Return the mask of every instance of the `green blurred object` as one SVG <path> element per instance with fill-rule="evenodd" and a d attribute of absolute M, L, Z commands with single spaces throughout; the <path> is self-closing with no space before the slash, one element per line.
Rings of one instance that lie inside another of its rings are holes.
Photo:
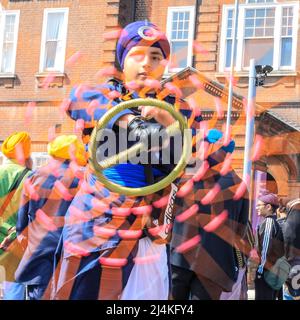
<path fill-rule="evenodd" d="M 9 233 L 9 229 L 10 231 L 13 227 L 12 225 L 6 222 L 3 222 L 0 226 L 0 238 L 3 235 L 5 238 Z"/>

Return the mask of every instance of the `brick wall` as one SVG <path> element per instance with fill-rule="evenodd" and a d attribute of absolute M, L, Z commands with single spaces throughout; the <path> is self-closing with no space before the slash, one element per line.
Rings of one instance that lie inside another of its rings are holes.
<path fill-rule="evenodd" d="M 149 21 L 151 15 L 152 7 L 152 0 L 136 0 L 135 20 L 135 21 L 148 19 Z"/>
<path fill-rule="evenodd" d="M 26 1 L 6 2 L 5 7 L 9 10 L 21 10 L 17 52 L 16 67 L 17 79 L 12 88 L 5 87 L 0 79 L 0 120 L 2 124 L 0 128 L 0 142 L 10 133 L 16 130 L 27 129 L 34 137 L 36 151 L 42 151 L 47 141 L 49 127 L 61 124 L 63 133 L 74 131 L 74 123 L 59 113 L 59 106 L 62 100 L 68 96 L 70 89 L 74 84 L 81 83 L 94 84 L 103 80 L 96 77 L 97 71 L 104 66 L 112 65 L 115 61 L 115 40 L 104 41 L 104 34 L 125 25 L 133 19 L 138 20 L 147 18 L 157 24 L 162 30 L 166 31 L 168 7 L 177 6 L 196 6 L 196 0 L 168 0 L 164 1 L 156 0 L 104 0 L 100 1 L 88 0 L 61 0 L 53 1 L 47 0 L 41 1 L 34 0 Z M 53 7 L 69 7 L 69 15 L 66 54 L 66 60 L 76 52 L 81 52 L 81 59 L 75 64 L 65 69 L 65 76 L 62 83 L 48 89 L 38 88 L 36 74 L 39 70 L 40 49 L 43 18 L 43 9 Z M 234 4 L 234 0 L 202 0 L 196 11 L 196 41 L 201 44 L 207 53 L 197 53 L 194 57 L 194 67 L 211 78 L 224 83 L 226 78 L 219 74 L 218 66 L 220 45 L 220 35 L 222 19 L 222 9 L 224 4 Z M 256 103 L 269 107 L 281 105 L 282 113 L 299 121 L 299 106 L 291 108 L 288 103 L 299 103 L 300 85 L 299 72 L 297 76 L 273 77 L 267 78 L 266 87 L 258 87 Z M 247 78 L 243 77 L 238 80 L 234 91 L 246 97 L 248 92 Z M 29 101 L 36 101 L 36 105 L 31 123 L 26 124 L 23 118 L 26 112 L 26 107 Z M 243 151 L 240 147 L 236 153 L 238 168 L 242 162 Z M 300 46 L 297 45 L 297 70 L 299 70 Z M 243 137 L 238 135 L 237 140 L 238 148 L 242 143 Z M 241 132 L 246 131 L 241 127 Z"/>
<path fill-rule="evenodd" d="M 96 76 L 98 70 L 106 65 L 111 65 L 115 58 L 115 40 L 104 41 L 104 34 L 118 28 L 119 6 L 119 0 L 105 0 L 100 1 L 88 0 L 80 0 L 74 1 L 68 0 L 54 1 L 47 0 L 43 1 L 29 1 L 7 2 L 6 10 L 20 10 L 20 18 L 16 62 L 16 71 L 17 79 L 11 89 L 0 84 L 0 106 L 1 110 L 0 119 L 2 124 L 0 128 L 0 143 L 9 134 L 18 130 L 28 130 L 36 142 L 42 142 L 43 147 L 37 144 L 33 151 L 44 151 L 48 137 L 48 129 L 56 124 L 62 124 L 62 133 L 69 133 L 74 131 L 74 123 L 66 117 L 62 117 L 59 107 L 62 100 L 68 96 L 71 88 L 74 84 L 81 83 L 94 84 L 101 80 Z M 39 88 L 36 75 L 39 71 L 40 51 L 43 20 L 43 13 L 45 8 L 58 8 L 61 7 L 69 7 L 69 13 L 66 50 L 66 60 L 79 51 L 82 57 L 74 64 L 65 68 L 65 75 L 62 86 L 60 82 L 56 86 L 45 89 Z M 36 104 L 30 123 L 26 124 L 24 119 L 27 103 L 34 100 Z"/>

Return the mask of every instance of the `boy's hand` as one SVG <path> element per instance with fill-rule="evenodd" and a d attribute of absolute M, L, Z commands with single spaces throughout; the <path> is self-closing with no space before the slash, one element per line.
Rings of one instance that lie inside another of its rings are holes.
<path fill-rule="evenodd" d="M 141 106 L 137 108 L 141 111 L 141 116 L 146 119 L 148 120 L 153 118 L 154 119 L 159 123 L 164 126 L 166 127 L 170 125 L 175 122 L 175 120 L 170 113 L 162 109 L 156 107 L 146 106 Z"/>
<path fill-rule="evenodd" d="M 154 123 L 146 121 L 143 117 L 137 116 L 136 115 L 128 124 L 129 136 L 132 135 L 139 138 L 139 141 L 147 141 L 148 145 L 148 150 L 150 150 L 154 147 L 162 148 L 168 145 L 168 135 L 165 130 L 163 126 L 158 123 Z M 156 136 L 161 136 L 162 140 L 158 138 L 158 139 L 153 138 Z"/>

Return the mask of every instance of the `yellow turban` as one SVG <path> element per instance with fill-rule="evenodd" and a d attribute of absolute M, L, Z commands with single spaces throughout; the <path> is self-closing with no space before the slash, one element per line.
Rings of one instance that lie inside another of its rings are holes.
<path fill-rule="evenodd" d="M 8 158 L 13 159 L 17 159 L 18 155 L 17 153 L 18 151 L 18 146 L 22 147 L 23 154 L 25 159 L 29 159 L 31 152 L 31 139 L 28 133 L 26 132 L 18 132 L 9 136 L 3 143 L 1 149 L 2 149 L 2 153 Z"/>
<path fill-rule="evenodd" d="M 77 163 L 82 166 L 85 166 L 87 161 L 86 160 L 86 154 L 84 144 L 80 141 L 76 135 L 60 135 L 48 144 L 48 154 L 54 157 L 69 160 L 76 160 Z"/>

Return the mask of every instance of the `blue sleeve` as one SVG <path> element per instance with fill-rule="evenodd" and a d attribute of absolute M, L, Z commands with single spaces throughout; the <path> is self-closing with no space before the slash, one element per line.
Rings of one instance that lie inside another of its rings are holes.
<path fill-rule="evenodd" d="M 17 216 L 16 229 L 17 235 L 19 235 L 25 230 L 29 223 L 28 215 L 29 207 L 29 200 L 25 194 L 23 189 L 23 191 L 20 206 Z"/>
<path fill-rule="evenodd" d="M 108 111 L 104 106 L 110 103 L 110 100 L 99 90 L 102 88 L 107 88 L 111 90 L 116 89 L 112 86 L 108 85 L 106 86 L 99 86 L 89 90 L 83 92 L 80 98 L 76 97 L 76 93 L 77 87 L 74 87 L 71 91 L 70 95 L 70 99 L 71 103 L 67 111 L 70 117 L 74 120 L 83 119 L 87 127 L 92 126 L 87 124 L 93 120 L 97 120 L 101 119 L 103 115 Z M 86 102 L 88 103 L 94 100 L 97 100 L 100 107 L 95 109 L 93 119 L 87 112 L 86 105 L 81 107 L 79 103 Z M 117 120 L 122 116 L 129 114 L 134 114 L 130 109 L 126 109 L 115 116 L 107 123 L 107 128 L 112 129 Z M 112 105 L 117 105 L 117 102 L 113 101 Z"/>

